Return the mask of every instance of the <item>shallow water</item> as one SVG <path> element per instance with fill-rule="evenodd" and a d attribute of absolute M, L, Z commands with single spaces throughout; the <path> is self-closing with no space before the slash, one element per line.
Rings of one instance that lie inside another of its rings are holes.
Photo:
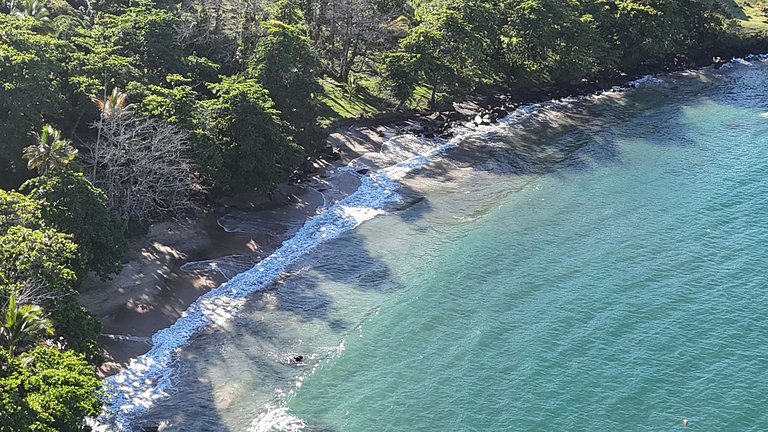
<path fill-rule="evenodd" d="M 674 75 L 623 94 L 562 103 L 455 140 L 456 147 L 405 180 L 404 194 L 423 195 L 426 199 L 404 210 L 376 218 L 322 245 L 296 262 L 274 287 L 252 296 L 235 318 L 205 330 L 180 350 L 173 394 L 157 401 L 139 423 L 161 424 L 165 431 L 310 430 L 314 431 L 665 430 L 683 429 L 682 418 L 699 430 L 768 430 L 768 278 L 765 269 L 768 258 L 768 117 L 768 68 L 757 61 L 713 71 Z"/>

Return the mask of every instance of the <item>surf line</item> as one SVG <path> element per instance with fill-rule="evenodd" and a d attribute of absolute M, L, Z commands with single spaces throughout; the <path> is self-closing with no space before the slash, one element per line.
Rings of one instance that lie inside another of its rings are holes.
<path fill-rule="evenodd" d="M 105 406 L 99 417 L 86 420 L 94 432 L 113 432 L 130 431 L 133 420 L 150 409 L 156 402 L 169 396 L 169 392 L 173 387 L 175 353 L 189 342 L 192 337 L 208 326 L 226 324 L 242 310 L 248 296 L 267 288 L 294 263 L 324 243 L 354 229 L 364 222 L 387 212 L 388 208 L 403 201 L 397 193 L 399 186 L 397 181 L 427 164 L 471 135 L 483 135 L 494 127 L 490 126 L 466 130 L 447 141 L 433 139 L 435 146 L 431 149 L 406 160 L 373 172 L 361 178 L 361 184 L 356 191 L 321 213 L 308 220 L 295 236 L 285 242 L 271 255 L 249 270 L 241 273 L 197 299 L 174 324 L 152 335 L 152 347 L 147 353 L 132 360 L 128 367 L 119 373 L 104 380 Z M 513 110 L 500 124 L 507 126 L 521 121 L 542 110 L 554 108 L 566 103 L 602 95 L 607 92 L 523 105 Z M 619 89 L 626 90 L 656 79 L 651 76 L 646 76 Z M 347 166 L 339 170 L 354 169 Z"/>
<path fill-rule="evenodd" d="M 105 406 L 100 416 L 88 420 L 89 425 L 95 432 L 130 431 L 132 420 L 150 409 L 157 401 L 167 397 L 173 386 L 175 353 L 189 342 L 191 338 L 206 327 L 228 323 L 243 307 L 249 295 L 267 288 L 293 264 L 325 242 L 336 238 L 378 215 L 387 213 L 387 209 L 403 200 L 397 193 L 399 187 L 397 180 L 428 163 L 433 159 L 455 145 L 450 142 L 436 142 L 436 147 L 426 152 L 394 165 L 372 172 L 361 178 L 361 184 L 356 191 L 323 212 L 308 220 L 295 236 L 286 241 L 271 255 L 246 272 L 241 273 L 200 297 L 190 305 L 178 320 L 170 326 L 155 333 L 152 337 L 152 347 L 147 353 L 132 360 L 128 368 L 104 380 Z"/>

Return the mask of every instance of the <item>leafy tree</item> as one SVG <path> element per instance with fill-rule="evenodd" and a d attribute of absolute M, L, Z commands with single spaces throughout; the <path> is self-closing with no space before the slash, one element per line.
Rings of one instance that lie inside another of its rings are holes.
<path fill-rule="evenodd" d="M 430 2 L 416 12 L 419 23 L 401 42 L 401 50 L 409 56 L 401 56 L 400 60 L 408 59 L 408 63 L 398 62 L 401 77 L 409 77 L 401 67 L 408 64 L 420 79 L 431 87 L 430 106 L 435 107 L 437 93 L 445 91 L 459 96 L 465 93 L 478 83 L 491 80 L 493 74 L 492 59 L 497 47 L 498 38 L 496 30 L 499 18 L 496 10 L 483 0 L 451 0 Z M 408 89 L 407 84 L 400 89 Z"/>
<path fill-rule="evenodd" d="M 64 338 L 68 346 L 86 354 L 92 361 L 97 361 L 100 355 L 95 341 L 100 332 L 100 322 L 77 304 L 77 274 L 73 269 L 78 268 L 78 249 L 71 236 L 57 231 L 49 227 L 43 217 L 45 205 L 16 192 L 0 191 L 0 294 L 9 295 L 28 285 L 38 289 L 31 301 L 42 307 L 53 322 L 57 335 Z M 38 180 L 42 185 L 47 183 L 43 180 Z"/>
<path fill-rule="evenodd" d="M 9 359 L 4 367 L 0 367 L 0 430 L 10 432 L 34 431 L 47 432 L 78 432 L 82 430 L 84 417 L 98 415 L 102 405 L 100 398 L 100 383 L 90 365 L 79 355 L 71 351 L 60 352 L 54 348 L 40 346 L 18 357 Z"/>
<path fill-rule="evenodd" d="M 97 365 L 102 363 L 104 359 L 102 352 L 97 340 L 101 334 L 102 326 L 101 321 L 78 303 L 77 293 L 71 292 L 55 299 L 55 303 L 51 301 L 43 302 L 43 306 L 51 318 L 57 335 L 64 339 L 67 348 L 82 354 L 89 363 Z"/>
<path fill-rule="evenodd" d="M 270 4 L 268 9 L 271 19 L 282 22 L 291 26 L 300 26 L 306 23 L 302 6 L 302 0 L 275 0 Z"/>
<path fill-rule="evenodd" d="M 22 186 L 22 190 L 26 191 L 31 199 L 39 203 L 42 215 L 47 224 L 64 233 L 71 234 L 78 247 L 78 272 L 91 271 L 102 277 L 119 272 L 122 267 L 122 259 L 127 249 L 127 244 L 120 225 L 111 215 L 107 206 L 107 197 L 86 178 L 82 174 L 69 171 L 62 171 L 52 175 L 42 176 L 29 180 Z"/>
<path fill-rule="evenodd" d="M 192 88 L 190 79 L 178 74 L 173 74 L 166 77 L 167 85 L 163 86 L 149 85 L 145 89 L 135 85 L 129 89 L 130 93 L 141 95 L 142 102 L 138 107 L 139 113 L 147 115 L 161 117 L 173 124 L 181 125 L 185 130 L 192 132 L 199 124 L 199 116 L 197 102 L 200 94 Z"/>
<path fill-rule="evenodd" d="M 311 0 L 303 2 L 303 12 L 309 28 L 309 34 L 327 69 L 342 83 L 348 83 L 350 74 L 359 63 L 370 60 L 390 46 L 396 46 L 398 37 L 401 36 L 401 28 L 396 23 L 395 18 L 403 12 L 403 4 L 396 6 L 391 2 L 375 0 L 346 0 L 326 1 Z"/>
<path fill-rule="evenodd" d="M 290 126 L 295 141 L 306 149 L 311 150 L 317 146 L 312 144 L 320 133 L 317 124 L 317 110 L 314 96 L 320 93 L 321 88 L 317 82 L 319 71 L 319 64 L 312 51 L 309 39 L 296 28 L 278 21 L 268 21 L 263 24 L 265 36 L 260 39 L 251 62 L 250 73 L 257 78 L 262 86 L 268 90 L 277 110 L 281 112 L 281 118 Z"/>
<path fill-rule="evenodd" d="M 724 27 L 722 5 L 706 0 L 623 0 L 613 2 L 595 1 L 591 11 L 605 40 L 613 42 L 620 55 L 620 64 L 623 68 L 634 69 L 645 63 L 659 62 L 674 56 L 699 51 L 699 47 L 711 47 L 714 42 L 722 40 Z"/>
<path fill-rule="evenodd" d="M 20 226 L 32 229 L 39 229 L 44 225 L 41 208 L 38 203 L 23 194 L 13 191 L 7 191 L 0 189 L 0 235 L 4 235 L 11 226 Z"/>
<path fill-rule="evenodd" d="M 398 108 L 402 107 L 412 95 L 418 83 L 417 69 L 415 63 L 417 58 L 414 54 L 402 52 L 395 52 L 387 56 L 385 60 L 384 75 L 392 94 L 399 102 Z"/>
<path fill-rule="evenodd" d="M 601 38 L 594 17 L 582 9 L 582 5 L 576 0 L 514 0 L 505 3 L 507 22 L 501 31 L 505 57 L 510 64 L 512 72 L 520 82 L 516 85 L 524 86 L 530 83 L 566 85 L 571 82 L 611 66 L 616 62 L 610 55 L 610 48 L 605 40 Z"/>
<path fill-rule="evenodd" d="M 9 357 L 13 357 L 23 351 L 36 342 L 44 335 L 53 335 L 53 330 L 51 322 L 44 315 L 42 308 L 36 305 L 26 304 L 18 304 L 15 292 L 11 294 L 0 316 L 0 346 L 8 353 Z"/>
<path fill-rule="evenodd" d="M 72 269 L 77 257 L 77 245 L 72 242 L 72 237 L 49 228 L 39 229 L 32 229 L 20 226 L 11 226 L 0 238 L 0 279 L 8 281 L 33 281 L 38 282 L 52 292 L 61 295 L 70 292 L 77 281 L 76 274 Z"/>
<path fill-rule="evenodd" d="M 21 158 L 22 148 L 28 144 L 29 137 L 33 131 L 39 131 L 43 125 L 43 119 L 53 121 L 60 118 L 64 108 L 64 99 L 62 93 L 66 48 L 66 44 L 51 37 L 36 32 L 37 21 L 32 18 L 0 13 L 0 174 L 0 186 L 16 187 L 28 176 Z"/>
<path fill-rule="evenodd" d="M 75 158 L 77 154 L 77 150 L 72 146 L 70 141 L 61 138 L 61 132 L 50 125 L 44 125 L 41 134 L 34 133 L 36 144 L 29 146 L 24 149 L 23 157 L 28 161 L 28 169 L 33 170 L 37 170 L 39 175 L 46 175 L 56 170 L 61 170 Z"/>
<path fill-rule="evenodd" d="M 214 145 L 218 157 L 202 167 L 215 186 L 226 192 L 248 191 L 255 188 L 268 189 L 286 174 L 296 161 L 300 149 L 284 136 L 278 112 L 265 89 L 256 80 L 237 75 L 229 77 L 222 77 L 222 82 L 208 85 L 218 98 L 201 102 L 204 118 L 208 120 L 199 137 Z"/>
<path fill-rule="evenodd" d="M 71 38 L 77 49 L 73 54 L 73 75 L 72 80 L 83 94 L 91 96 L 105 93 L 108 88 L 125 87 L 132 81 L 159 84 L 168 73 L 176 73 L 183 70 L 184 62 L 184 52 L 176 37 L 177 18 L 169 11 L 155 7 L 150 0 L 138 0 L 119 14 L 105 13 L 98 13 L 92 26 L 80 28 L 77 36 Z"/>

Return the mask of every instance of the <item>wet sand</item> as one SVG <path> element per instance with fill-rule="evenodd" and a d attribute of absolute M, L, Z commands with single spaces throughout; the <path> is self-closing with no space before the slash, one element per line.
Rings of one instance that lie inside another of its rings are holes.
<path fill-rule="evenodd" d="M 171 325 L 199 297 L 228 280 L 220 272 L 188 272 L 181 269 L 185 263 L 235 255 L 252 254 L 258 259 L 268 256 L 322 207 L 327 198 L 322 192 L 328 188 L 327 173 L 366 153 L 379 150 L 384 141 L 396 131 L 393 127 L 354 125 L 336 131 L 329 136 L 328 143 L 341 155 L 341 159 L 332 165 L 321 161 L 314 162 L 317 172 L 308 183 L 294 186 L 282 185 L 270 196 L 263 194 L 242 195 L 221 200 L 217 206 L 190 220 L 163 222 L 152 225 L 147 234 L 131 240 L 123 271 L 106 282 L 92 277 L 84 281 L 80 302 L 101 320 L 103 325 L 101 343 L 107 360 L 99 369 L 99 375 L 106 376 L 116 374 L 130 363 L 131 359 L 147 352 L 151 346 L 151 337 L 156 332 Z M 248 224 L 247 232 L 226 232 L 219 223 L 222 217 L 233 212 L 246 215 L 257 224 Z M 333 185 L 342 194 L 352 193 L 357 186 L 348 179 Z"/>

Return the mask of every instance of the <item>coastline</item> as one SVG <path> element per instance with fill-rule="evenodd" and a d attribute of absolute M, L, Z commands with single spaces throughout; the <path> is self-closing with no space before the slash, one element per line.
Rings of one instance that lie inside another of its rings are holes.
<path fill-rule="evenodd" d="M 169 329 L 156 334 L 157 349 L 153 348 L 148 356 L 142 356 L 126 373 L 107 381 L 110 386 L 119 393 L 111 403 L 125 415 L 120 414 L 116 424 L 120 424 L 153 404 L 155 399 L 163 398 L 173 385 L 170 381 L 172 353 L 187 342 L 188 338 L 198 330 L 197 325 L 205 325 L 205 318 L 217 325 L 232 317 L 242 303 L 234 303 L 245 300 L 244 295 L 268 287 L 271 280 L 286 269 L 283 264 L 273 265 L 276 261 L 270 257 L 264 264 L 268 269 L 259 264 L 252 270 L 233 279 L 231 284 L 226 284 L 213 292 L 213 296 L 204 295 L 193 305 L 192 316 L 184 316 Z M 391 207 L 381 207 L 381 200 L 374 203 L 367 200 L 376 197 L 383 197 L 382 193 L 390 190 L 391 182 L 382 188 L 372 188 L 364 173 L 357 171 L 362 179 L 362 195 L 355 193 L 353 199 L 340 204 L 341 208 L 334 208 L 332 213 L 343 217 L 342 225 L 324 225 L 331 221 L 326 213 L 319 216 L 288 242 L 287 250 L 274 254 L 278 262 L 293 262 L 299 251 L 303 254 L 305 242 L 325 238 L 326 226 L 332 227 L 327 234 L 334 239 L 336 230 L 346 231 L 372 216 L 361 219 L 346 211 L 385 209 L 390 212 Z M 358 128 L 349 127 L 345 130 L 337 131 L 343 140 L 351 140 L 355 143 L 370 143 L 373 136 L 379 136 L 373 140 L 380 141 L 391 133 L 402 132 L 401 128 L 391 128 L 387 131 L 365 127 L 361 136 L 350 138 L 350 134 L 358 133 Z M 404 176 L 427 163 L 429 155 L 425 154 L 408 161 L 404 165 L 392 166 L 393 170 L 383 170 L 394 175 L 399 180 L 407 180 Z M 550 106 L 564 101 L 555 100 L 532 106 L 523 106 L 513 118 L 520 114 L 526 117 L 530 109 Z M 604 94 L 618 96 L 624 89 L 634 87 L 637 83 L 629 82 L 622 89 Z M 485 128 L 474 129 L 470 127 L 467 131 L 471 133 L 480 132 Z M 155 387 L 143 389 L 143 385 L 136 385 L 144 382 Z M 311 188 L 320 188 L 313 180 L 310 184 Z M 324 178 L 323 171 L 318 171 L 318 178 Z M 339 164 L 347 162 L 349 158 L 342 158 Z M 409 127 L 408 123 L 400 126 Z M 412 140 L 406 136 L 405 141 Z M 269 273 L 258 273 L 265 270 Z M 103 426 L 107 423 L 96 423 Z"/>
<path fill-rule="evenodd" d="M 120 372 L 135 358 L 149 351 L 152 334 L 174 323 L 194 301 L 228 280 L 219 272 L 186 272 L 180 268 L 187 262 L 244 254 L 254 254 L 260 259 L 268 256 L 294 233 L 291 229 L 275 229 L 275 227 L 299 227 L 324 205 L 323 191 L 327 189 L 326 173 L 346 165 L 352 160 L 366 153 L 378 151 L 388 137 L 401 133 L 449 137 L 456 126 L 471 123 L 478 125 L 493 124 L 519 106 L 574 95 L 587 95 L 624 86 L 643 75 L 618 74 L 600 80 L 567 87 L 539 89 L 514 97 L 500 93 L 478 92 L 473 98 L 432 112 L 414 113 L 390 113 L 377 118 L 347 121 L 336 125 L 327 138 L 326 156 L 311 160 L 298 185 L 283 184 L 269 198 L 266 194 L 225 198 L 193 219 L 174 222 L 161 222 L 151 226 L 148 233 L 133 240 L 122 272 L 106 282 L 91 277 L 84 281 L 80 302 L 103 321 L 102 340 L 106 360 L 98 369 L 99 376 L 103 378 Z M 219 218 L 232 210 L 244 210 L 264 224 L 264 228 L 251 232 L 226 232 L 219 224 Z M 713 64 L 701 62 L 659 67 L 664 74 L 694 67 L 702 67 Z M 766 42 L 762 39 L 755 46 L 763 46 Z M 331 154 L 336 161 L 327 162 Z"/>
<path fill-rule="evenodd" d="M 149 351 L 152 337 L 156 332 L 173 324 L 194 301 L 229 280 L 222 273 L 214 271 L 184 271 L 184 264 L 236 255 L 253 255 L 253 266 L 273 252 L 324 205 L 326 200 L 339 197 L 323 195 L 330 187 L 327 182 L 327 173 L 366 153 L 378 151 L 389 136 L 397 132 L 398 125 L 351 124 L 328 135 L 327 143 L 341 157 L 333 163 L 314 160 L 314 173 L 308 175 L 308 181 L 296 185 L 282 184 L 270 197 L 265 194 L 242 195 L 223 199 L 193 218 L 179 221 L 166 221 L 153 224 L 147 233 L 132 240 L 121 273 L 104 282 L 92 275 L 83 281 L 80 304 L 101 319 L 103 327 L 100 341 L 106 359 L 96 372 L 102 378 L 114 375 L 126 368 L 131 360 Z M 231 212 L 240 212 L 260 225 L 250 224 L 247 232 L 228 232 L 221 226 L 220 219 Z M 357 186 L 346 181 L 333 186 L 343 195 L 352 193 Z"/>

